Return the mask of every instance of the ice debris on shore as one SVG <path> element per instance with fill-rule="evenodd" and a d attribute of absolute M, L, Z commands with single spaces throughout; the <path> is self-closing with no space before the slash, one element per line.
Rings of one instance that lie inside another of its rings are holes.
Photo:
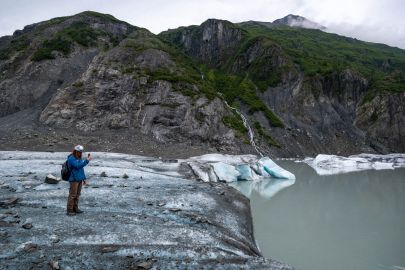
<path fill-rule="evenodd" d="M 239 180 L 248 180 L 246 181 L 258 180 L 266 178 L 289 179 L 295 179 L 295 175 L 279 166 L 268 157 L 259 158 L 254 155 L 234 155 L 212 154 L 202 155 L 204 156 L 193 157 L 183 161 L 188 164 L 197 178 L 205 182 L 235 182 Z"/>
<path fill-rule="evenodd" d="M 386 155 L 364 154 L 354 155 L 347 157 L 332 155 L 319 154 L 314 158 L 307 158 L 302 161 L 310 166 L 320 175 L 328 175 L 339 174 L 358 171 L 369 170 L 378 170 L 393 169 L 403 167 L 405 167 L 405 154 L 390 154 Z"/>

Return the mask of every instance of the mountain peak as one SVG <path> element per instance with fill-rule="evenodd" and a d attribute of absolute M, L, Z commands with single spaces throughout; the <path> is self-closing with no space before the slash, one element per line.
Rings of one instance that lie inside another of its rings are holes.
<path fill-rule="evenodd" d="M 273 21 L 274 24 L 285 25 L 293 27 L 297 27 L 304 28 L 313 29 L 326 30 L 326 27 L 323 26 L 317 23 L 307 19 L 304 17 L 298 15 L 290 14 L 280 19 Z"/>

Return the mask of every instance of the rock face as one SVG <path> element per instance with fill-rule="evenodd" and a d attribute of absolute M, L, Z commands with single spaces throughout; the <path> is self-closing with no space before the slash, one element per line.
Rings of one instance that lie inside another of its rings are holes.
<path fill-rule="evenodd" d="M 236 50 L 242 40 L 247 33 L 243 29 L 236 27 L 228 21 L 223 20 L 209 19 L 199 26 L 186 28 L 182 31 L 173 33 L 170 38 L 174 43 L 180 45 L 184 50 L 188 54 L 202 62 L 214 67 L 218 67 L 224 64 L 232 55 Z"/>
<path fill-rule="evenodd" d="M 111 153 L 94 153 L 94 159 L 86 169 L 89 185 L 84 186 L 81 193 L 80 208 L 84 209 L 84 214 L 74 217 L 66 216 L 66 200 L 69 187 L 67 182 L 61 182 L 58 186 L 42 184 L 40 180 L 35 180 L 35 176 L 42 177 L 44 169 L 56 174 L 66 157 L 66 153 L 24 152 L 0 152 L 0 177 L 17 190 L 12 196 L 18 196 L 22 202 L 7 209 L 0 209 L 1 216 L 12 211 L 33 225 L 26 231 L 20 225 L 0 226 L 0 256 L 2 260 L 2 268 L 19 269 L 30 267 L 37 268 L 45 268 L 56 261 L 61 269 L 69 268 L 80 269 L 85 261 L 86 268 L 134 269 L 140 265 L 149 266 L 154 269 L 293 269 L 282 263 L 263 258 L 255 244 L 250 209 L 249 200 L 236 190 L 221 183 L 203 183 L 184 178 L 178 171 L 179 164 L 146 157 Z M 21 188 L 21 175 L 32 182 L 35 187 L 29 190 Z M 1 187 L 0 196 L 7 199 L 10 195 Z M 99 177 L 101 167 L 106 171 L 107 177 Z M 129 178 L 120 178 L 124 172 Z"/>
<path fill-rule="evenodd" d="M 283 156 L 314 155 L 321 152 L 332 153 L 384 152 L 404 152 L 403 125 L 405 120 L 403 94 L 403 89 L 398 94 L 394 91 L 376 95 L 370 79 L 358 71 L 349 67 L 322 74 L 307 74 L 300 70 L 290 54 L 281 46 L 272 40 L 271 31 L 269 36 L 259 36 L 247 39 L 243 34 L 239 42 L 227 51 L 228 59 L 221 67 L 232 74 L 250 79 L 260 91 L 255 91 L 261 101 L 279 117 L 285 128 L 280 128 L 266 117 L 266 110 L 257 109 L 257 104 L 247 99 L 239 98 L 242 104 L 241 108 L 249 118 L 250 122 L 255 124 L 256 137 L 262 139 L 257 143 L 265 152 Z M 216 41 L 203 40 L 200 34 L 211 22 L 197 27 L 181 28 L 161 33 L 161 36 L 175 43 L 192 57 L 208 66 L 212 66 L 211 60 L 199 57 L 195 52 L 208 47 L 216 47 Z M 239 23 L 242 30 L 266 33 L 267 29 L 272 29 L 276 23 L 290 25 L 292 20 L 305 22 L 304 18 L 290 15 L 271 24 L 256 22 Z M 226 25 L 220 32 L 223 36 L 225 32 L 234 33 L 234 26 Z M 190 49 L 190 44 L 182 41 L 199 39 L 201 43 L 194 42 L 199 48 Z M 266 132 L 271 133 L 273 145 L 266 143 Z M 282 35 L 282 30 L 275 28 L 274 33 Z M 300 25 L 293 25 L 306 28 L 319 28 Z M 301 45 L 297 44 L 294 48 L 299 49 Z M 393 84 L 394 90 L 399 86 Z"/>
<path fill-rule="evenodd" d="M 58 150 L 56 143 L 60 133 L 68 140 L 78 134 L 91 138 L 91 133 L 125 135 L 131 145 L 145 137 L 148 144 L 177 145 L 183 147 L 198 147 L 206 151 L 256 153 L 249 143 L 249 135 L 234 107 L 244 114 L 251 126 L 256 144 L 265 155 L 288 156 L 313 156 L 320 152 L 340 155 L 364 152 L 404 152 L 404 99 L 401 70 L 405 62 L 405 51 L 368 44 L 318 31 L 284 26 L 292 20 L 306 22 L 302 17 L 290 16 L 273 23 L 253 22 L 234 24 L 228 21 L 211 19 L 198 26 L 182 27 L 155 35 L 146 30 L 128 24 L 108 15 L 85 11 L 75 16 L 58 18 L 28 26 L 9 37 L 0 37 L 0 143 L 14 150 L 16 145 L 36 149 L 38 140 L 31 138 L 31 133 L 40 133 L 36 137 L 45 137 L 42 147 Z M 365 45 L 380 58 L 367 59 L 358 51 Z M 317 38 L 327 49 L 321 57 L 315 53 L 322 50 L 310 46 Z M 98 147 L 111 144 L 109 139 L 98 137 Z M 328 49 L 335 44 L 344 44 L 334 51 Z M 340 56 L 339 50 L 354 47 Z M 326 58 L 335 53 L 336 57 Z"/>
<path fill-rule="evenodd" d="M 132 42 L 137 42 L 139 33 L 135 33 L 124 40 L 121 45 L 94 59 L 87 70 L 77 82 L 65 88 L 60 89 L 55 96 L 41 114 L 40 121 L 48 125 L 59 127 L 72 127 L 85 132 L 106 129 L 139 129 L 145 134 L 150 134 L 159 141 L 163 142 L 196 141 L 206 141 L 219 146 L 231 146 L 234 142 L 234 133 L 223 125 L 222 117 L 229 114 L 223 103 L 219 98 L 209 99 L 203 95 L 199 96 L 199 90 L 196 85 L 184 82 L 177 82 L 160 79 L 155 79 L 151 76 L 141 73 L 148 72 L 152 75 L 161 70 L 176 70 L 183 67 L 177 65 L 171 55 L 162 50 L 153 48 L 142 51 L 137 51 L 130 47 Z M 148 35 L 150 39 L 158 41 L 151 33 L 142 33 L 142 35 Z"/>
<path fill-rule="evenodd" d="M 109 46 L 113 41 L 121 39 L 128 33 L 132 31 L 133 27 L 123 22 L 116 22 L 89 15 L 92 13 L 84 13 L 71 17 L 59 18 L 25 27 L 24 30 L 16 31 L 12 37 L 0 43 L 0 116 L 4 116 L 36 105 L 45 106 L 58 88 L 71 84 L 84 72 L 94 56 L 99 53 L 99 48 L 90 45 L 89 41 L 78 35 L 92 34 L 105 37 L 103 46 Z M 35 60 L 40 54 L 47 59 L 54 59 L 51 61 L 39 61 Z M 75 39 L 86 46 L 78 46 L 70 42 Z M 70 57 L 59 57 L 68 51 Z M 44 50 L 49 47 L 50 53 Z M 44 56 L 47 52 L 50 55 Z"/>
<path fill-rule="evenodd" d="M 358 127 L 366 131 L 368 137 L 374 138 L 376 139 L 375 148 L 382 148 L 387 145 L 391 149 L 396 152 L 403 152 L 405 148 L 405 93 L 397 93 L 393 95 L 383 94 L 378 95 L 369 103 L 363 104 L 357 108 L 355 123 Z"/>

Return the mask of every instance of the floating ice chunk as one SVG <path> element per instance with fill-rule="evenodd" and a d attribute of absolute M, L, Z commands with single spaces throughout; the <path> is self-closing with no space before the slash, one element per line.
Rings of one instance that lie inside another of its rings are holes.
<path fill-rule="evenodd" d="M 222 162 L 215 162 L 217 163 L 212 163 L 211 165 L 214 170 L 215 173 L 218 178 L 219 181 L 229 182 L 233 182 L 238 180 L 238 176 L 240 175 L 239 171 L 233 166 Z"/>
<path fill-rule="evenodd" d="M 401 167 L 405 167 L 405 154 L 396 154 L 382 155 L 366 154 L 354 155 L 347 157 L 338 156 L 334 155 L 327 155 L 321 154 L 313 158 L 307 158 L 302 161 L 310 166 L 320 175 L 329 175 L 345 173 L 366 170 L 374 169 L 376 170 L 393 169 Z"/>
<path fill-rule="evenodd" d="M 275 178 L 284 179 L 295 179 L 295 175 L 279 166 L 268 157 L 262 157 L 258 162 L 258 164 L 262 166 L 263 170 L 270 176 Z"/>
<path fill-rule="evenodd" d="M 375 161 L 372 165 L 375 170 L 381 170 L 392 169 L 392 170 L 394 169 L 393 164 L 393 163 L 376 162 Z"/>

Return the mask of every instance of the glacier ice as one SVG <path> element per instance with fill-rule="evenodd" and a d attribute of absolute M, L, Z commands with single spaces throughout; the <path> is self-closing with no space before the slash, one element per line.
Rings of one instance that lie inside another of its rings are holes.
<path fill-rule="evenodd" d="M 246 180 L 250 181 L 254 180 L 258 180 L 266 178 L 291 179 L 295 179 L 295 175 L 279 166 L 268 157 L 259 158 L 254 155 L 236 155 L 214 154 L 208 154 L 202 156 L 194 157 L 187 159 L 186 162 L 194 173 L 197 178 L 205 182 L 214 182 L 219 181 L 228 182 L 234 182 L 240 180 Z"/>
<path fill-rule="evenodd" d="M 354 155 L 347 157 L 332 155 L 319 154 L 314 158 L 307 158 L 302 161 L 310 166 L 320 175 L 329 175 L 345 173 L 366 170 L 376 170 L 393 169 L 403 167 L 405 167 L 405 154 L 390 154 L 386 155 L 364 154 Z"/>
<path fill-rule="evenodd" d="M 212 163 L 211 165 L 214 170 L 215 173 L 220 181 L 227 182 L 232 182 L 237 181 L 238 178 L 240 174 L 236 167 L 222 162 L 215 162 L 217 163 Z"/>
<path fill-rule="evenodd" d="M 250 181 L 254 180 L 254 173 L 249 164 L 240 164 L 239 166 L 238 164 L 236 168 L 239 173 L 239 175 L 237 178 L 237 180 L 245 180 Z"/>
<path fill-rule="evenodd" d="M 273 161 L 268 157 L 262 157 L 258 162 L 261 166 L 263 169 L 269 176 L 280 179 L 295 179 L 295 175 L 279 166 Z"/>

